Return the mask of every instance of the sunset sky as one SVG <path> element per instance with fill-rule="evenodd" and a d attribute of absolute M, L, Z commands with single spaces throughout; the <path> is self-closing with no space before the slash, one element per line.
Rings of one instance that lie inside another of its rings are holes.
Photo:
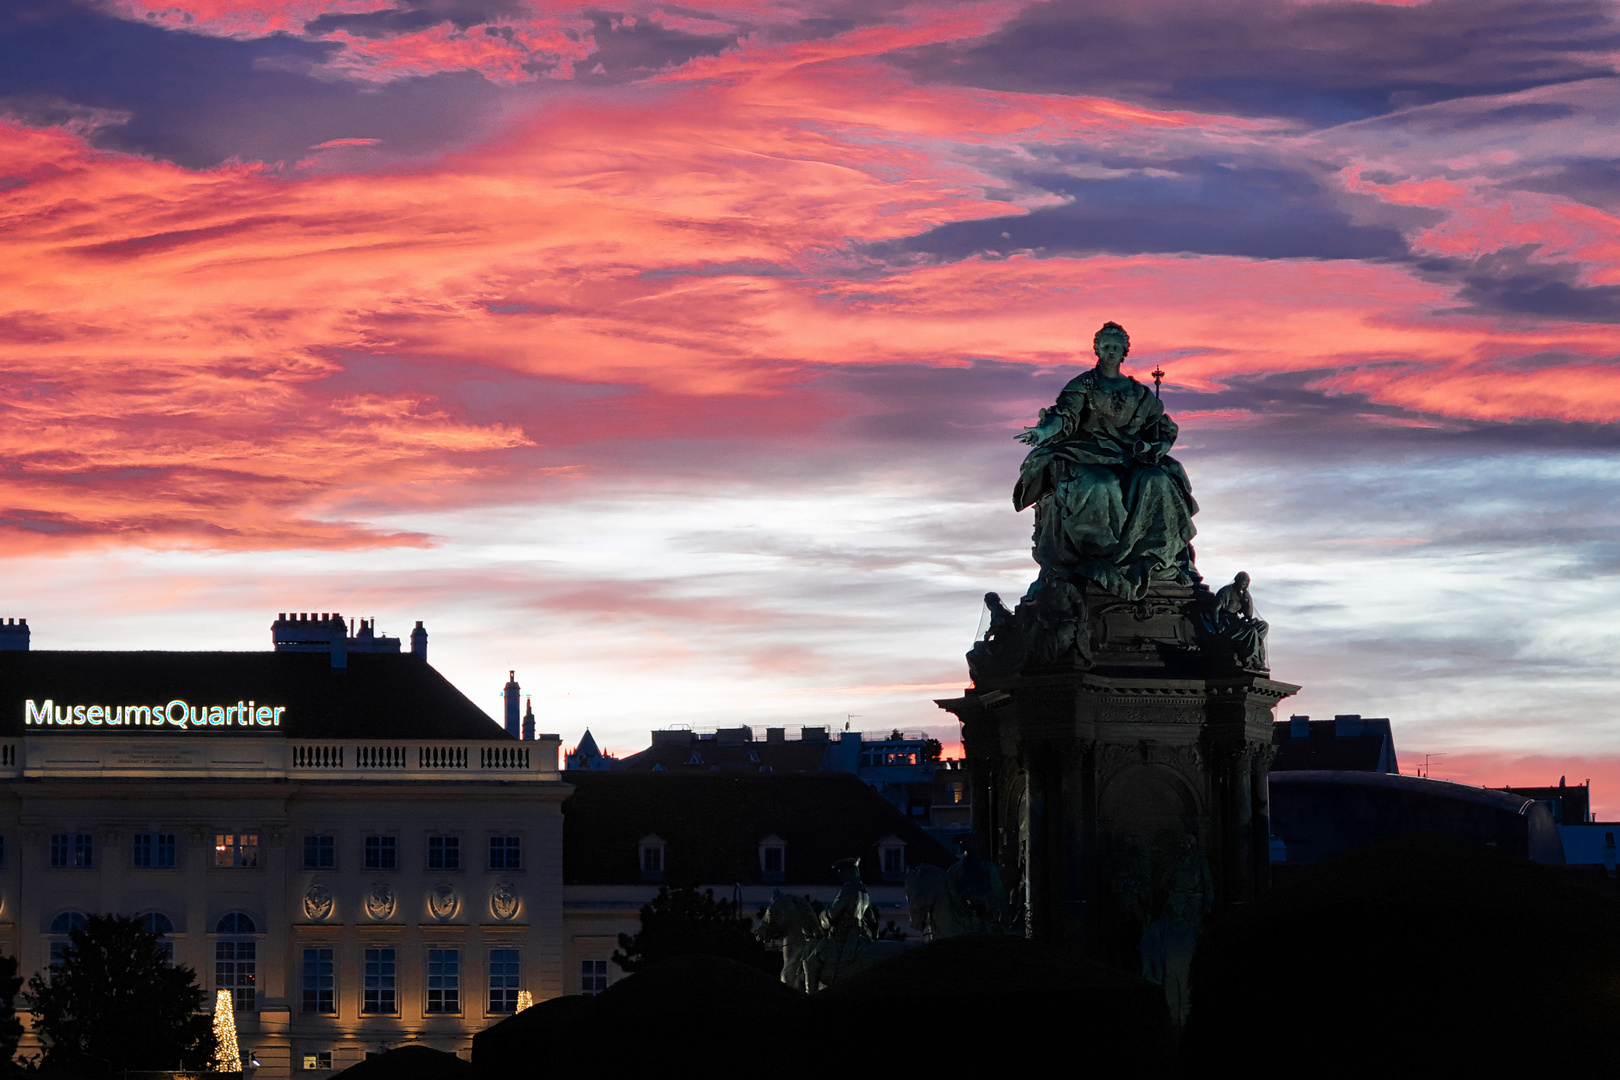
<path fill-rule="evenodd" d="M 1405 771 L 1436 754 L 1433 775 L 1488 784 L 1593 780 L 1599 814 L 1620 815 L 1620 6 L 1595 0 L 968 2 L 733 0 L 698 5 L 485 0 L 5 0 L 0 18 L 0 616 L 27 616 L 37 648 L 266 648 L 277 611 L 344 612 L 401 636 L 423 619 L 434 665 L 492 713 L 509 668 L 532 696 L 541 728 L 633 752 L 656 726 L 803 725 L 954 732 L 931 700 L 959 693 L 986 589 L 1016 597 L 1033 576 L 1028 517 L 1011 509 L 1021 429 L 1090 358 L 1091 333 L 1109 318 L 1129 328 L 1136 377 L 1159 365 L 1197 499 L 1198 567 L 1214 585 L 1250 572 L 1277 678 L 1305 686 L 1280 712 L 1390 716 Z"/>

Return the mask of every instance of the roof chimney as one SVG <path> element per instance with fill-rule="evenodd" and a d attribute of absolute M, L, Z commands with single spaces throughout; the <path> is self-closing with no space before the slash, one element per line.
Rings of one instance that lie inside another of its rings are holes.
<path fill-rule="evenodd" d="M 526 709 L 522 725 L 522 740 L 527 741 L 535 741 L 536 722 L 532 707 L 532 698 L 526 698 Z"/>
<path fill-rule="evenodd" d="M 411 634 L 411 653 L 424 661 L 427 657 L 427 642 L 428 636 L 422 621 L 418 620 Z"/>
<path fill-rule="evenodd" d="M 0 622 L 0 651 L 28 651 L 30 647 L 30 632 L 25 618 L 13 619 L 8 618 Z"/>
<path fill-rule="evenodd" d="M 505 708 L 505 729 L 514 738 L 521 738 L 520 714 L 519 709 L 520 688 L 515 678 L 515 671 L 509 671 L 509 682 L 504 686 Z"/>

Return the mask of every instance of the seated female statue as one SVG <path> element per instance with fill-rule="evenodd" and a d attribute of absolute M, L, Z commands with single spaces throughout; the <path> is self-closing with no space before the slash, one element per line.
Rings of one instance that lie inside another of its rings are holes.
<path fill-rule="evenodd" d="M 1034 557 L 1046 578 L 1077 584 L 1090 580 L 1116 596 L 1141 599 L 1152 582 L 1189 586 L 1199 582 L 1190 542 L 1196 532 L 1190 517 L 1198 511 L 1184 469 L 1168 454 L 1179 432 L 1153 392 L 1119 370 L 1130 344 L 1122 326 L 1109 321 L 1094 336 L 1095 366 L 1068 382 L 1051 408 L 1041 410 L 1039 422 L 1017 437 L 1031 445 L 1014 492 L 1015 509 L 1035 506 Z"/>

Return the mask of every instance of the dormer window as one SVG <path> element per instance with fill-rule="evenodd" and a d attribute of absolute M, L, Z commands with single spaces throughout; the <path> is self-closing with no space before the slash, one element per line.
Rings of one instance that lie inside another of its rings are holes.
<path fill-rule="evenodd" d="M 663 882 L 665 872 L 665 842 L 657 835 L 648 835 L 638 842 L 638 856 L 641 880 L 648 882 Z"/>
<path fill-rule="evenodd" d="M 759 856 L 762 880 L 768 883 L 785 881 L 785 861 L 786 843 L 779 837 L 771 834 L 759 843 Z"/>
<path fill-rule="evenodd" d="M 886 882 L 904 881 L 906 872 L 906 843 L 891 834 L 878 842 L 879 862 L 882 880 Z"/>

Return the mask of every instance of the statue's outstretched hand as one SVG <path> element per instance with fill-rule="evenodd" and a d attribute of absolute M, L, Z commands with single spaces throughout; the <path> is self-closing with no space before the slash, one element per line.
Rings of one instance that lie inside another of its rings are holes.
<path fill-rule="evenodd" d="M 1028 445 L 1034 445 L 1041 441 L 1043 437 L 1043 433 L 1039 427 L 1031 427 L 1025 429 L 1015 437 L 1016 440 Z"/>

